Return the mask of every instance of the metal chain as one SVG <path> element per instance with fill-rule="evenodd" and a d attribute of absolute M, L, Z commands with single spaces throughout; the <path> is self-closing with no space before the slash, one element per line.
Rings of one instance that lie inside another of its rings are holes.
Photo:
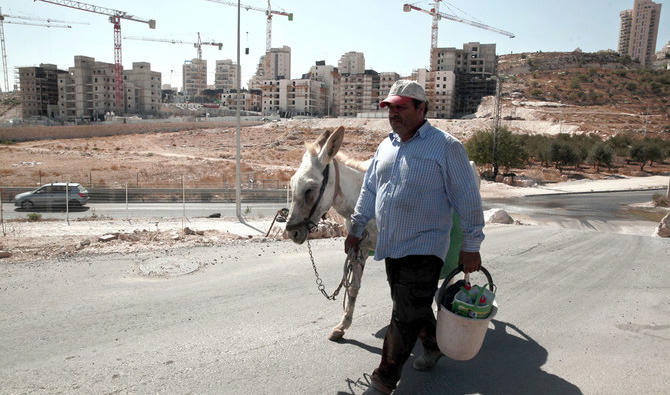
<path fill-rule="evenodd" d="M 316 282 L 318 290 L 323 294 L 326 299 L 330 300 L 334 300 L 338 294 L 342 286 L 344 281 L 341 281 L 337 289 L 333 293 L 333 294 L 329 296 L 325 289 L 325 286 L 323 285 L 323 281 L 320 277 L 317 270 L 310 243 L 308 238 L 307 243 L 310 259 L 316 278 L 315 282 Z"/>

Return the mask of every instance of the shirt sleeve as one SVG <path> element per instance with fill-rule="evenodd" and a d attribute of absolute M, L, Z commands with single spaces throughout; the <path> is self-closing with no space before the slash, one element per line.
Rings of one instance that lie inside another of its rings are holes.
<path fill-rule="evenodd" d="M 361 237 L 368 222 L 375 217 L 375 206 L 377 189 L 376 178 L 377 152 L 375 155 L 366 172 L 359 196 L 355 207 L 354 212 L 351 216 L 351 225 L 350 234 L 356 237 Z"/>
<path fill-rule="evenodd" d="M 484 219 L 481 198 L 475 178 L 465 150 L 462 144 L 457 141 L 453 141 L 448 144 L 447 151 L 447 161 L 445 186 L 447 186 L 447 194 L 450 201 L 460 219 L 463 232 L 463 237 L 462 250 L 468 252 L 478 252 L 481 244 L 484 239 Z"/>

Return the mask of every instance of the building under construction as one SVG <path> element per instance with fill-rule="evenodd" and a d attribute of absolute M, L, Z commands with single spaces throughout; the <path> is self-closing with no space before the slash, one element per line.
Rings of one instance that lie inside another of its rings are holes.
<path fill-rule="evenodd" d="M 470 42 L 463 45 L 463 49 L 449 48 L 436 48 L 431 51 L 431 68 L 426 83 L 426 93 L 430 104 L 428 116 L 432 118 L 457 118 L 470 114 L 475 113 L 483 97 L 495 94 L 496 82 L 492 77 L 497 73 L 496 44 L 481 44 L 477 42 Z"/>
<path fill-rule="evenodd" d="M 58 118 L 58 76 L 61 74 L 67 74 L 68 72 L 64 70 L 59 70 L 56 65 L 50 64 L 40 64 L 39 67 L 18 67 L 19 79 L 19 87 L 21 95 L 22 107 L 22 115 L 23 119 L 27 119 L 31 117 L 41 117 Z"/>
<path fill-rule="evenodd" d="M 133 62 L 133 69 L 123 71 L 123 97 L 121 102 L 123 107 L 116 107 L 115 92 L 116 82 L 114 64 L 96 61 L 93 57 L 79 56 L 74 56 L 75 65 L 68 72 L 59 74 L 58 79 L 58 97 L 59 119 L 70 122 L 82 120 L 103 120 L 106 114 L 156 114 L 159 109 L 161 94 L 161 74 L 150 70 L 150 64 L 146 62 Z"/>

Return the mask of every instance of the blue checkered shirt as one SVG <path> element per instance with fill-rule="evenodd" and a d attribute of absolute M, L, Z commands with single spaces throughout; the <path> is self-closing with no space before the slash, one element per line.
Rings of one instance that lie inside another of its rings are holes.
<path fill-rule="evenodd" d="M 483 231 L 484 223 L 481 200 L 477 184 L 463 145 L 453 136 L 434 127 L 426 120 L 412 138 L 404 143 L 396 133 L 392 133 L 380 144 L 366 173 L 354 213 L 351 217 L 352 225 L 350 233 L 357 237 L 361 236 L 368 221 L 376 217 L 378 230 L 375 259 L 398 258 L 410 255 L 434 255 L 444 259 L 448 250 L 454 209 L 459 216 L 463 232 L 462 251 L 477 252 L 484 237 Z"/>

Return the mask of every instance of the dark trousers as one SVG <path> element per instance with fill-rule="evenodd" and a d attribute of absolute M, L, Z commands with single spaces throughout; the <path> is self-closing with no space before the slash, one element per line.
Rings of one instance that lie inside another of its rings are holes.
<path fill-rule="evenodd" d="M 409 356 L 418 338 L 422 341 L 425 352 L 439 352 L 435 335 L 436 321 L 432 308 L 432 302 L 436 291 L 443 260 L 435 256 L 421 255 L 414 255 L 396 259 L 389 258 L 385 259 L 387 278 L 390 286 L 393 303 L 392 317 L 384 339 L 381 364 L 373 373 L 372 380 L 390 389 L 394 389 L 400 378 L 402 368 Z"/>

